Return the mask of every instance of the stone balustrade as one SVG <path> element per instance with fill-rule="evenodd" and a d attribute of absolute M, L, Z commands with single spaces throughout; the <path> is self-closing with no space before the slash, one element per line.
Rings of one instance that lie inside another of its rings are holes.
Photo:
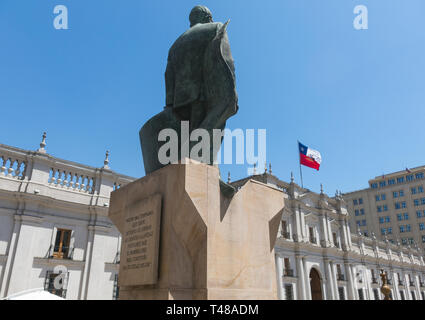
<path fill-rule="evenodd" d="M 27 162 L 24 155 L 20 152 L 16 152 L 13 147 L 4 147 L 0 149 L 0 177 L 5 177 L 19 180 L 23 180 L 26 174 Z"/>
<path fill-rule="evenodd" d="M 18 191 L 22 192 L 48 196 L 60 200 L 65 200 L 85 204 L 93 204 L 101 206 L 108 206 L 109 198 L 111 192 L 130 182 L 135 180 L 134 178 L 119 174 L 109 169 L 109 165 L 98 168 L 88 166 L 78 163 L 54 157 L 45 152 L 26 150 L 0 144 L 0 190 L 5 190 L 14 192 Z"/>

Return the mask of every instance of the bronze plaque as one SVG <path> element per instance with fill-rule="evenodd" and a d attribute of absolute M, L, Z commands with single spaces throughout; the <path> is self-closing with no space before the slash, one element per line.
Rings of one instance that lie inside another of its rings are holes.
<path fill-rule="evenodd" d="M 158 265 L 161 215 L 161 194 L 155 194 L 147 198 L 135 202 L 128 205 L 126 209 L 124 224 L 124 231 L 122 235 L 121 255 L 119 277 L 119 286 L 129 286 L 148 285 L 157 283 L 158 279 Z"/>

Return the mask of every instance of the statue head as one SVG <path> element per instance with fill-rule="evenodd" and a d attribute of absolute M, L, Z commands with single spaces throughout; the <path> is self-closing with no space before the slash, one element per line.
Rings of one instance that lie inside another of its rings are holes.
<path fill-rule="evenodd" d="M 197 5 L 199 6 L 196 6 L 191 10 L 189 18 L 190 22 L 190 27 L 191 27 L 199 23 L 203 23 L 201 24 L 213 22 L 212 15 L 211 11 L 207 8 L 208 7 Z"/>

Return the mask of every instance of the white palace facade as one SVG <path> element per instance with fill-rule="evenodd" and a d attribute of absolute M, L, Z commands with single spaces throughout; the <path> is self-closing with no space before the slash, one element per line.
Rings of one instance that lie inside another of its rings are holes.
<path fill-rule="evenodd" d="M 134 178 L 115 173 L 109 167 L 108 153 L 102 167 L 96 168 L 57 158 L 46 153 L 45 135 L 38 151 L 29 151 L 0 144 L 0 299 L 23 291 L 41 288 L 70 300 L 85 299 L 115 300 L 119 294 L 117 281 L 120 253 L 120 234 L 107 216 L 111 191 L 134 180 Z M 285 199 L 285 207 L 275 248 L 278 291 L 279 299 L 319 299 L 330 300 L 353 299 L 382 299 L 379 273 L 383 269 L 389 277 L 393 300 L 425 300 L 425 269 L 423 257 L 417 248 L 396 246 L 387 241 L 379 241 L 374 237 L 369 238 L 351 233 L 349 226 L 346 206 L 340 195 L 330 198 L 322 192 L 318 194 L 300 187 L 293 182 L 287 183 L 278 179 L 269 171 L 231 183 L 238 188 L 250 178 L 279 189 Z"/>

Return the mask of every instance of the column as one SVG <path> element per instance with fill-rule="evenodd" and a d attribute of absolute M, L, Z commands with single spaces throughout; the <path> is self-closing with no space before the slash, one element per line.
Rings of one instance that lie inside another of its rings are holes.
<path fill-rule="evenodd" d="M 304 213 L 302 211 L 300 207 L 299 210 L 300 218 L 301 234 L 303 241 L 309 241 L 308 236 L 308 234 L 306 234 L 305 221 Z"/>
<path fill-rule="evenodd" d="M 324 261 L 324 267 L 326 279 L 327 297 L 328 300 L 336 300 L 335 297 L 333 281 L 333 277 L 332 273 L 329 259 L 325 258 Z"/>
<path fill-rule="evenodd" d="M 326 220 L 327 227 L 328 233 L 328 238 L 330 242 L 333 242 L 333 237 L 331 224 L 327 216 L 325 216 Z"/>
<path fill-rule="evenodd" d="M 80 291 L 79 298 L 80 299 L 86 300 L 87 299 L 90 270 L 91 263 L 92 257 L 92 253 L 94 238 L 94 226 L 88 226 L 88 242 L 86 247 L 85 258 L 86 263 L 85 263 L 82 280 Z"/>
<path fill-rule="evenodd" d="M 4 268 L 3 274 L 2 283 L 0 283 L 0 298 L 6 297 L 8 293 L 11 273 L 12 273 L 16 251 L 17 244 L 19 239 L 19 235 L 21 227 L 22 222 L 20 215 L 14 214 L 14 226 L 10 242 L 9 248 L 7 252 L 7 259 Z"/>
<path fill-rule="evenodd" d="M 323 241 L 325 247 L 328 246 L 329 242 L 329 240 L 328 236 L 326 218 L 324 214 L 320 214 L 319 216 L 320 222 L 321 232 L 320 236 L 321 242 Z"/>
<path fill-rule="evenodd" d="M 344 264 L 348 282 L 347 291 L 347 295 L 349 300 L 355 300 L 354 287 L 353 279 L 352 270 L 349 264 L 347 262 L 345 263 Z"/>
<path fill-rule="evenodd" d="M 366 295 L 366 299 L 369 300 L 373 300 L 373 293 L 371 288 L 371 284 L 372 280 L 370 276 L 369 278 L 369 273 L 367 268 L 365 266 L 363 275 L 364 275 L 363 279 L 365 283 Z"/>
<path fill-rule="evenodd" d="M 298 298 L 301 300 L 306 300 L 305 285 L 304 280 L 305 277 L 303 263 L 302 258 L 300 255 L 296 255 L 297 274 L 298 280 L 297 284 L 298 286 Z"/>
<path fill-rule="evenodd" d="M 277 280 L 278 298 L 280 300 L 284 300 L 283 288 L 282 281 L 283 274 L 282 259 L 279 255 L 275 254 L 276 273 Z"/>
<path fill-rule="evenodd" d="M 300 214 L 296 207 L 295 209 L 294 207 L 294 214 L 293 212 L 295 219 L 295 238 L 298 242 L 302 241 L 302 235 Z"/>
<path fill-rule="evenodd" d="M 305 257 L 302 258 L 302 259 L 304 271 L 305 273 L 305 277 L 306 295 L 306 299 L 308 300 L 312 300 L 311 291 L 310 279 Z"/>
<path fill-rule="evenodd" d="M 334 291 L 335 300 L 339 300 L 340 299 L 339 295 L 338 286 L 338 281 L 336 276 L 336 272 L 335 268 L 336 268 L 333 262 L 331 260 L 330 262 L 330 268 L 333 281 Z"/>

